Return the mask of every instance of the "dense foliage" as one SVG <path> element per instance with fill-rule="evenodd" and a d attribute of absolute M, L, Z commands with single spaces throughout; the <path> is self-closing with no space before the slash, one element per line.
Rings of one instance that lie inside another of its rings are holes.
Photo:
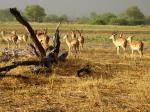
<path fill-rule="evenodd" d="M 30 5 L 32 6 L 27 6 L 24 10 L 24 12 L 23 12 L 26 18 L 30 21 L 40 22 L 44 20 L 42 19 L 46 16 L 45 11 L 43 8 L 38 5 Z"/>

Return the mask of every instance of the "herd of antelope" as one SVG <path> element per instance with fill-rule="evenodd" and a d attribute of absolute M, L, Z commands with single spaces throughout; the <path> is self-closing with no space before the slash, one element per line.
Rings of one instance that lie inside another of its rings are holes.
<path fill-rule="evenodd" d="M 117 38 L 117 33 L 113 33 L 110 37 L 109 39 L 111 39 L 117 50 L 117 54 L 118 56 L 120 52 L 120 48 L 121 48 L 125 51 L 124 52 L 126 51 L 127 43 L 128 43 L 131 49 L 133 56 L 133 52 L 136 51 L 139 53 L 140 57 L 142 57 L 143 53 L 143 47 L 144 45 L 142 41 L 133 40 L 133 39 L 131 38 L 135 36 L 129 36 L 127 39 L 123 37 L 123 34 L 120 34 Z M 64 35 L 63 38 L 65 41 L 68 47 L 69 54 L 72 54 L 73 52 L 77 53 L 82 50 L 84 45 L 85 39 L 86 38 L 82 35 L 81 31 L 77 30 L 71 30 L 71 34 L 70 35 L 68 34 Z M 28 34 L 23 34 L 21 35 L 16 33 L 16 31 L 12 31 L 10 34 L 6 34 L 6 32 L 5 31 L 1 31 L 1 36 L 4 41 L 7 42 L 8 45 L 8 49 L 10 47 L 10 43 L 12 43 L 16 45 L 21 42 L 23 42 L 27 43 L 28 39 Z M 45 29 L 41 32 L 37 32 L 39 31 L 35 30 L 35 33 L 39 41 L 40 41 L 44 48 L 47 48 L 49 45 L 49 41 L 50 39 L 47 33 L 47 29 Z"/>
<path fill-rule="evenodd" d="M 70 36 L 68 35 L 66 35 L 62 38 L 65 39 L 67 45 L 69 50 L 69 54 L 71 54 L 74 48 L 75 53 L 80 52 L 78 51 L 83 49 L 84 41 L 84 37 L 79 30 L 73 30 L 75 31 L 72 30 L 71 34 L 72 40 L 69 41 L 68 37 Z"/>
<path fill-rule="evenodd" d="M 123 33 L 122 35 L 121 33 L 119 37 L 116 37 L 117 33 L 113 33 L 110 37 L 111 40 L 112 38 L 112 41 L 115 46 L 117 50 L 117 54 L 119 55 L 120 51 L 119 53 L 120 49 L 119 51 L 120 47 L 124 50 L 125 53 L 127 45 L 128 42 L 131 49 L 132 53 L 133 56 L 133 52 L 136 51 L 139 53 L 140 57 L 142 57 L 143 53 L 143 49 L 144 45 L 143 42 L 138 40 L 135 40 L 131 39 L 135 36 L 129 36 L 127 39 L 123 37 Z"/>
<path fill-rule="evenodd" d="M 29 38 L 28 39 L 29 35 L 27 33 L 23 34 L 17 34 L 16 31 L 12 31 L 11 33 L 6 33 L 5 31 L 1 31 L 1 36 L 4 42 L 5 41 L 6 42 L 8 46 L 6 47 L 10 48 L 10 44 L 12 44 L 12 43 L 16 46 L 22 42 L 25 42 L 27 45 Z M 44 46 L 44 47 L 48 47 L 49 41 L 49 36 L 47 34 L 47 29 L 45 29 L 41 32 L 37 32 L 37 30 L 35 30 L 35 33 L 38 39 Z"/>

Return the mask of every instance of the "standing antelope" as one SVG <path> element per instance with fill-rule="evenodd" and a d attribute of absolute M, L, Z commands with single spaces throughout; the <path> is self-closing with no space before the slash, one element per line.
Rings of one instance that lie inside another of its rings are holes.
<path fill-rule="evenodd" d="M 3 40 L 7 42 L 8 46 L 9 49 L 10 45 L 11 41 L 12 42 L 16 45 L 17 45 L 18 36 L 16 35 L 16 31 L 12 31 L 11 34 L 6 34 L 5 31 L 1 31 L 1 35 Z"/>
<path fill-rule="evenodd" d="M 72 39 L 78 41 L 78 39 L 76 35 L 76 31 L 74 29 L 73 31 L 72 29 L 71 34 Z"/>
<path fill-rule="evenodd" d="M 22 42 L 20 41 L 24 42 L 27 42 L 28 40 L 28 36 L 25 32 L 25 34 L 19 35 L 17 33 L 18 37 L 18 41 Z"/>
<path fill-rule="evenodd" d="M 46 49 L 49 45 L 49 36 L 47 34 L 47 29 L 44 29 L 44 31 L 40 33 L 37 33 L 37 31 L 35 31 L 36 35 L 38 39 L 44 46 Z"/>
<path fill-rule="evenodd" d="M 71 41 L 68 40 L 68 35 L 66 35 L 62 38 L 65 39 L 67 45 L 69 49 L 69 54 L 71 54 L 72 50 L 71 52 L 72 48 L 73 48 L 76 54 L 79 50 L 79 41 L 75 39 L 74 39 Z"/>
<path fill-rule="evenodd" d="M 79 33 L 78 39 L 80 48 L 81 49 L 83 49 L 84 42 L 84 38 L 79 30 L 76 31 Z"/>
<path fill-rule="evenodd" d="M 28 34 L 26 33 L 24 34 L 17 34 L 18 38 L 19 47 L 21 43 L 22 42 L 26 43 L 26 47 L 28 43 L 27 44 L 29 37 L 28 39 Z"/>
<path fill-rule="evenodd" d="M 139 55 L 140 55 L 141 58 L 143 54 L 143 49 L 144 45 L 142 41 L 136 41 L 134 40 L 133 42 L 132 37 L 134 36 L 129 36 L 127 39 L 131 48 L 132 54 L 133 55 L 134 50 L 138 51 Z"/>
<path fill-rule="evenodd" d="M 120 52 L 119 51 L 120 47 L 122 47 L 122 48 L 125 52 L 127 44 L 127 40 L 121 36 L 123 35 L 121 33 L 120 37 L 116 38 L 115 36 L 118 34 L 115 33 L 111 35 L 110 38 L 111 39 L 112 39 L 113 44 L 116 46 L 117 50 L 117 54 L 118 56 Z"/>
<path fill-rule="evenodd" d="M 71 30 L 71 35 L 72 39 L 76 38 L 76 34 L 74 30 Z"/>

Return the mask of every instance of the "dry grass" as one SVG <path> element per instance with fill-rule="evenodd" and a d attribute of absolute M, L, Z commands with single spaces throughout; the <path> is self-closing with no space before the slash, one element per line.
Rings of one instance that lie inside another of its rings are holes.
<path fill-rule="evenodd" d="M 0 111 L 16 111 L 23 112 L 21 111 L 45 112 L 49 111 L 50 112 L 141 112 L 150 112 L 150 95 L 149 97 L 150 89 L 150 68 L 150 55 L 149 42 L 147 42 L 145 51 L 144 52 L 144 56 L 141 60 L 138 56 L 132 57 L 131 58 L 129 48 L 125 57 L 122 53 L 120 56 L 116 56 L 116 51 L 112 43 L 108 41 L 106 42 L 99 43 L 95 41 L 88 41 L 85 46 L 85 49 L 76 58 L 72 56 L 65 61 L 53 66 L 53 71 L 49 74 L 34 74 L 30 72 L 30 67 L 19 67 L 11 71 L 5 75 L 1 74 L 0 77 Z M 88 76 L 80 78 L 76 76 L 76 71 L 82 67 L 87 64 L 91 65 L 92 69 L 92 73 Z M 62 45 L 61 51 L 63 51 L 67 48 L 62 39 Z M 0 65 L 1 66 L 7 65 L 11 63 L 11 61 L 7 63 L 2 62 Z"/>

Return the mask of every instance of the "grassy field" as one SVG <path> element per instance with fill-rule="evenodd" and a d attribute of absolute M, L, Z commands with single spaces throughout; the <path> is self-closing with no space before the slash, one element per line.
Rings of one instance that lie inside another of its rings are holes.
<path fill-rule="evenodd" d="M 82 29 L 86 38 L 85 39 L 85 45 L 83 51 L 75 58 L 74 56 L 70 56 L 65 62 L 61 62 L 53 66 L 53 71 L 49 74 L 34 74 L 30 72 L 33 66 L 27 67 L 19 67 L 10 71 L 6 75 L 2 74 L 0 76 L 0 111 L 12 111 L 23 112 L 21 111 L 46 112 L 150 112 L 150 69 L 150 26 L 109 26 L 87 25 L 63 24 L 61 27 L 61 36 L 63 36 L 65 32 L 73 28 Z M 144 56 L 140 59 L 137 53 L 133 56 L 131 56 L 131 52 L 128 46 L 126 56 L 122 52 L 120 56 L 116 56 L 116 50 L 113 44 L 108 38 L 113 30 L 117 30 L 125 33 L 124 36 L 126 37 L 132 34 L 136 34 L 136 39 L 143 41 L 145 45 L 144 50 Z M 10 31 L 13 29 L 20 33 L 25 32 L 24 28 L 20 24 L 16 23 L 0 23 L 0 29 Z M 76 70 L 88 64 L 91 66 L 92 70 L 90 76 L 82 77 L 80 78 L 76 76 Z M 38 23 L 31 23 L 35 29 L 40 29 L 48 27 L 49 31 L 49 35 L 53 35 L 56 24 L 45 23 L 36 24 Z M 67 47 L 63 39 L 61 39 L 61 52 L 67 51 Z M 8 62 L 1 62 L 0 67 L 10 64 L 13 60 L 20 60 L 24 57 L 18 57 L 17 59 L 13 59 Z M 6 46 L 5 43 L 1 41 L 1 47 L 3 48 Z M 24 58 L 24 60 L 30 60 L 25 58 Z M 23 49 L 24 45 L 21 46 Z"/>

